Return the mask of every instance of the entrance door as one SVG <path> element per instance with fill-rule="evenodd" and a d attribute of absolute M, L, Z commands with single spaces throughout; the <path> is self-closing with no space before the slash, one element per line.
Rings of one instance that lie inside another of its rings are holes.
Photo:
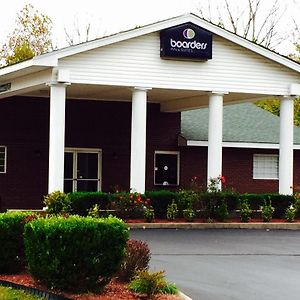
<path fill-rule="evenodd" d="M 70 149 L 65 151 L 64 182 L 64 193 L 79 191 L 101 191 L 101 159 L 102 155 L 101 150 Z"/>

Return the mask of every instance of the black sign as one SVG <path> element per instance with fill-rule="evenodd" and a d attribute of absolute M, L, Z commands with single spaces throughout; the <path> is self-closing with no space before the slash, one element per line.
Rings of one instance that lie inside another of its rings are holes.
<path fill-rule="evenodd" d="M 178 26 L 166 29 L 161 31 L 160 36 L 160 54 L 162 58 L 178 58 L 198 60 L 203 60 L 212 59 L 212 33 L 205 30 L 191 23 L 187 23 Z"/>

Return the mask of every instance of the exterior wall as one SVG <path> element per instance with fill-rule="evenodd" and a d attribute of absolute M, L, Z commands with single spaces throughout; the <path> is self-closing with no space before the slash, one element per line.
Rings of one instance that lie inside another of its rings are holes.
<path fill-rule="evenodd" d="M 278 150 L 251 149 L 246 149 L 224 148 L 223 151 L 223 174 L 226 179 L 226 187 L 233 188 L 238 191 L 244 193 L 253 193 L 274 192 L 278 192 L 278 180 L 271 180 L 253 179 L 253 154 L 278 154 Z"/>
<path fill-rule="evenodd" d="M 253 179 L 253 154 L 278 154 L 278 150 L 250 149 L 223 148 L 223 175 L 226 179 L 225 188 L 231 188 L 242 193 L 255 193 L 278 192 L 278 180 L 271 180 Z M 205 186 L 207 173 L 207 147 L 183 147 L 181 150 L 181 172 L 182 176 L 181 181 L 182 186 L 186 187 L 190 187 L 192 177 L 197 176 L 197 182 L 201 185 Z M 300 191 L 300 150 L 294 150 L 294 191 Z"/>
<path fill-rule="evenodd" d="M 15 97 L 6 99 L 0 101 L 0 145 L 7 145 L 7 173 L 0 175 L 0 186 L 1 208 L 42 208 L 42 196 L 47 193 L 48 163 L 49 99 L 43 98 Z M 110 191 L 114 185 L 118 185 L 124 190 L 129 190 L 130 153 L 131 102 L 115 102 L 76 100 L 68 100 L 66 108 L 66 147 L 87 148 L 102 148 L 102 191 Z M 180 151 L 180 188 L 189 188 L 191 184 L 191 178 L 197 175 L 199 183 L 205 187 L 207 170 L 207 147 L 177 147 L 177 136 L 180 131 L 180 114 L 174 113 L 161 113 L 158 104 L 148 104 L 147 131 L 146 189 L 161 189 L 161 186 L 154 186 L 154 150 L 160 150 L 164 151 L 171 150 Z M 263 192 L 278 192 L 278 180 L 256 180 L 252 178 L 253 153 L 278 153 L 278 150 L 245 149 L 223 148 L 223 174 L 226 179 L 226 187 L 235 189 L 240 192 L 256 193 Z M 294 166 L 294 187 L 296 191 L 300 191 L 300 150 L 294 152 L 295 159 Z"/>
<path fill-rule="evenodd" d="M 44 98 L 14 97 L 5 99 L 0 101 L 0 145 L 7 145 L 7 173 L 0 175 L 0 186 L 1 208 L 42 208 L 42 196 L 47 193 L 48 171 L 49 105 L 49 100 Z M 131 117 L 131 102 L 117 102 L 68 100 L 66 106 L 66 130 L 65 147 L 96 148 L 102 149 L 102 191 L 110 191 L 114 185 L 118 185 L 125 190 L 129 190 L 130 154 Z M 147 157 L 146 172 L 147 176 L 146 189 L 153 189 L 154 155 L 154 150 L 177 150 L 177 135 L 180 130 L 180 114 L 174 113 L 161 113 L 158 104 L 148 104 L 147 129 Z"/>
<path fill-rule="evenodd" d="M 42 207 L 42 196 L 47 192 L 48 154 L 48 133 L 49 129 L 48 125 L 49 121 L 48 115 L 49 107 L 48 101 L 44 99 L 37 100 L 26 98 L 9 98 L 0 100 L 0 144 L 7 146 L 7 172 L 4 174 L 0 174 L 0 187 L 1 207 L 18 208 L 31 208 Z"/>
<path fill-rule="evenodd" d="M 265 58 L 253 52 L 216 35 L 213 36 L 213 59 L 203 62 L 160 59 L 160 43 L 159 32 L 155 32 L 88 51 L 64 58 L 59 60 L 58 68 L 70 70 L 71 82 L 76 83 L 96 84 L 122 86 L 143 86 L 155 88 L 164 88 L 190 90 L 219 91 L 279 95 L 289 94 L 289 84 L 299 82 L 299 73 Z"/>

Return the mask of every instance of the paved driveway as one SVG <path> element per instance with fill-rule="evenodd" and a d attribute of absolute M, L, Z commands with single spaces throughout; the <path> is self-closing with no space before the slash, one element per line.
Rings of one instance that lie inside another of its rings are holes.
<path fill-rule="evenodd" d="M 131 238 L 145 240 L 150 246 L 152 254 L 151 269 L 156 270 L 165 269 L 169 280 L 176 283 L 181 290 L 195 300 L 300 300 L 300 231 L 286 231 L 280 230 L 276 231 L 256 230 L 188 230 L 148 229 L 146 230 L 131 230 Z"/>

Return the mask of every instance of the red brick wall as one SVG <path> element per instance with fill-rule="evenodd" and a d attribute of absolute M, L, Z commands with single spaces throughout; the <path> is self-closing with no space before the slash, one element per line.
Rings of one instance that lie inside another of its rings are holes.
<path fill-rule="evenodd" d="M 0 174 L 0 195 L 2 203 L 2 208 L 42 208 L 42 196 L 47 193 L 48 169 L 49 100 L 42 98 L 16 97 L 0 100 L 0 145 L 7 145 L 7 174 Z M 66 147 L 93 148 L 102 149 L 102 191 L 109 191 L 115 184 L 126 190 L 129 189 L 130 151 L 131 116 L 131 103 L 121 102 L 116 102 L 68 100 L 66 106 L 66 134 L 65 143 Z M 153 189 L 153 174 L 154 170 L 153 161 L 155 150 L 177 150 L 177 136 L 180 130 L 180 113 L 161 113 L 158 104 L 148 104 L 147 131 L 147 173 L 146 189 Z"/>
<path fill-rule="evenodd" d="M 251 149 L 247 149 L 225 148 L 223 151 L 223 174 L 226 179 L 226 187 L 233 188 L 238 191 L 244 193 L 253 193 L 274 192 L 278 192 L 278 180 L 269 180 L 253 179 L 253 154 L 261 154 L 265 153 L 270 154 L 278 154 L 278 150 Z"/>
<path fill-rule="evenodd" d="M 48 99 L 43 98 L 15 97 L 13 98 L 0 100 L 0 145 L 7 145 L 7 174 L 0 174 L 0 195 L 2 203 L 2 208 L 42 208 L 42 196 L 47 193 L 48 167 L 49 105 Z M 66 114 L 66 147 L 95 148 L 102 148 L 102 191 L 109 191 L 115 184 L 126 190 L 129 190 L 130 148 L 131 116 L 131 103 L 117 102 L 74 100 L 67 101 Z M 190 188 L 191 178 L 197 176 L 199 184 L 206 185 L 207 161 L 207 147 L 177 147 L 177 136 L 180 131 L 180 113 L 161 113 L 158 104 L 148 104 L 147 127 L 146 189 L 160 189 L 162 186 L 154 186 L 154 150 L 173 150 L 180 151 L 180 188 Z M 274 150 L 223 148 L 223 174 L 226 179 L 226 187 L 232 187 L 240 192 L 278 192 L 278 180 L 253 180 L 252 175 L 253 153 L 279 153 Z M 294 173 L 295 189 L 300 191 L 300 151 L 295 151 Z"/>

